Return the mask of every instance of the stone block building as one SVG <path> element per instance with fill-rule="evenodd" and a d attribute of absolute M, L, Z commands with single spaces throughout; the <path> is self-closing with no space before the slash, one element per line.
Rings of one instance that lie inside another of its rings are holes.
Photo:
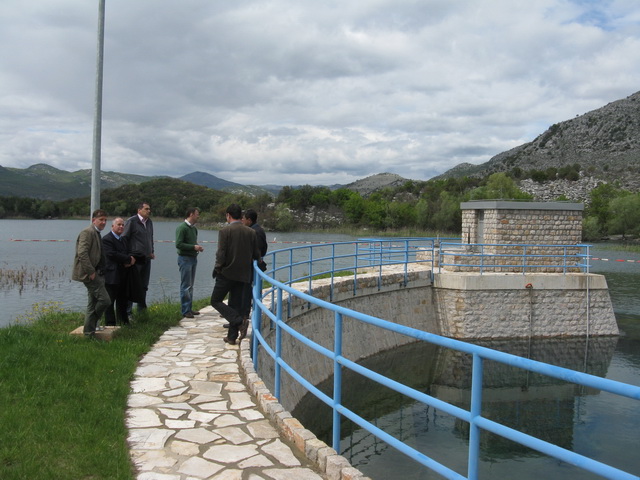
<path fill-rule="evenodd" d="M 462 216 L 462 245 L 447 252 L 443 252 L 443 264 L 449 264 L 447 269 L 455 271 L 475 271 L 481 266 L 484 272 L 493 271 L 506 273 L 521 272 L 533 269 L 537 273 L 579 272 L 581 247 L 576 246 L 581 243 L 583 204 L 559 202 L 483 201 L 461 202 Z"/>

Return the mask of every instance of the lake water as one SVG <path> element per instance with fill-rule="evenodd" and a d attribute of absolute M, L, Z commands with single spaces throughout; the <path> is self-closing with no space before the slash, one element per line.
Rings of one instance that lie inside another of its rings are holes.
<path fill-rule="evenodd" d="M 60 308 L 83 312 L 87 302 L 86 290 L 82 284 L 71 280 L 76 238 L 80 230 L 89 225 L 89 221 L 77 220 L 0 220 L 0 305 L 0 328 L 30 316 L 33 310 L 54 301 Z M 155 251 L 156 257 L 152 262 L 148 301 L 153 302 L 168 300 L 174 302 L 179 302 L 179 277 L 175 244 L 175 230 L 179 222 L 154 222 Z M 197 276 L 194 289 L 196 298 L 209 298 L 213 287 L 212 273 L 217 245 L 217 231 L 199 229 L 199 241 L 206 249 L 198 258 Z M 351 241 L 353 237 L 335 234 L 287 233 L 267 233 L 270 251 L 310 242 L 330 242 Z M 102 233 L 107 234 L 111 222 Z"/>
<path fill-rule="evenodd" d="M 614 399 L 611 395 L 582 390 L 488 366 L 487 371 L 495 368 L 495 383 L 488 391 L 493 401 L 489 407 L 491 415 L 516 426 L 529 425 L 539 435 L 567 448 L 592 455 L 640 476 L 640 456 L 636 451 L 640 442 L 640 415 L 637 402 Z M 53 301 L 66 310 L 83 311 L 86 305 L 86 291 L 83 285 L 70 279 L 77 233 L 89 223 L 79 220 L 0 220 L 0 327 L 27 318 L 34 308 Z M 593 247 L 592 271 L 606 275 L 616 316 L 622 335 L 612 339 L 592 339 L 588 344 L 579 340 L 536 340 L 531 346 L 516 342 L 499 342 L 489 346 L 632 384 L 640 386 L 640 255 L 610 251 L 605 244 Z M 346 381 L 345 399 L 352 392 L 350 401 L 359 402 L 379 424 L 403 439 L 463 473 L 466 469 L 466 425 L 431 409 L 424 409 L 351 378 Z M 410 346 L 367 360 L 375 369 L 430 392 L 459 397 L 458 404 L 466 407 L 468 361 L 437 349 Z M 520 480 L 540 478 L 589 479 L 594 477 L 507 442 L 486 435 L 482 447 L 482 478 L 516 478 Z M 393 449 L 355 428 L 342 443 L 343 454 L 356 466 L 374 478 L 430 479 L 439 477 L 414 464 Z M 156 258 L 153 262 L 149 294 L 150 301 L 178 301 L 179 277 L 173 236 L 178 222 L 155 222 Z M 212 273 L 218 232 L 199 229 L 199 239 L 206 249 L 199 258 L 195 292 L 196 298 L 208 298 L 213 286 Z M 349 241 L 354 237 L 331 234 L 267 233 L 270 251 L 298 244 Z M 321 413 L 322 407 L 308 406 L 305 410 L 314 412 L 313 418 L 303 418 L 303 422 L 320 436 L 330 423 Z"/>

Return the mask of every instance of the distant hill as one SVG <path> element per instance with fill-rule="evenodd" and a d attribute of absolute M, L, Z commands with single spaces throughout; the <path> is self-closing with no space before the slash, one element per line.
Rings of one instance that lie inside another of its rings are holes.
<path fill-rule="evenodd" d="M 569 120 L 555 124 L 532 141 L 495 156 L 485 163 L 478 165 L 460 164 L 436 178 L 442 178 L 470 176 L 482 177 L 498 172 L 509 172 L 518 169 L 525 171 L 564 167 L 579 164 L 581 168 L 581 175 L 595 181 L 618 182 L 621 187 L 631 191 L 640 191 L 640 91 L 628 97 Z"/>
<path fill-rule="evenodd" d="M 36 164 L 24 169 L 0 167 L 0 195 L 7 196 L 27 197 L 57 201 L 66 199 L 90 196 L 91 192 L 91 169 L 72 172 L 64 171 L 45 164 Z M 101 175 L 101 190 L 117 187 L 128 184 L 137 184 L 160 177 L 152 177 L 103 171 Z"/>
<path fill-rule="evenodd" d="M 197 171 L 180 177 L 180 179 L 197 185 L 205 186 L 212 189 L 236 193 L 243 193 L 255 196 L 266 193 L 273 194 L 271 190 L 264 187 L 252 185 L 244 185 L 228 181 L 207 173 Z M 280 186 L 276 192 L 277 193 L 281 187 Z"/>
<path fill-rule="evenodd" d="M 396 187 L 401 185 L 408 181 L 408 179 L 404 178 L 399 175 L 391 173 L 379 173 L 356 181 L 344 186 L 346 188 L 350 190 L 355 191 L 365 196 L 386 187 Z"/>

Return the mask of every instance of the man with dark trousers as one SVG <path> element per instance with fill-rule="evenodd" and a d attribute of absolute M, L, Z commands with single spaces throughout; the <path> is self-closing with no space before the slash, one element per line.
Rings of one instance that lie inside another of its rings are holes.
<path fill-rule="evenodd" d="M 248 209 L 243 213 L 242 220 L 243 224 L 253 229 L 256 233 L 261 258 L 266 255 L 268 248 L 265 231 L 257 222 L 258 215 L 256 211 L 252 209 Z M 242 313 L 243 317 L 248 318 L 250 314 L 252 301 L 252 283 L 245 285 L 243 296 L 243 302 Z M 253 279 L 253 269 L 252 271 L 252 281 Z"/>
<path fill-rule="evenodd" d="M 122 236 L 124 229 L 125 223 L 122 218 L 118 217 L 113 220 L 112 224 L 111 231 L 102 237 L 103 248 L 106 262 L 104 272 L 106 287 L 110 297 L 111 303 L 105 312 L 105 325 L 110 326 L 115 326 L 116 322 L 122 325 L 129 323 L 127 311 L 128 302 L 126 286 L 127 273 L 127 269 L 135 264 L 135 258 L 128 253 L 128 248 L 126 239 Z"/>
<path fill-rule="evenodd" d="M 92 213 L 92 224 L 80 232 L 77 238 L 72 275 L 72 279 L 83 283 L 87 290 L 88 296 L 88 303 L 86 311 L 83 332 L 86 337 L 93 338 L 101 318 L 110 303 L 110 298 L 105 286 L 103 271 L 105 262 L 102 248 L 101 233 L 107 223 L 107 215 L 104 210 L 98 209 Z"/>
<path fill-rule="evenodd" d="M 153 223 L 150 217 L 151 209 L 148 203 L 142 201 L 137 208 L 137 214 L 126 220 L 123 235 L 127 239 L 129 251 L 135 259 L 135 264 L 133 268 L 137 269 L 141 281 L 142 299 L 137 305 L 139 311 L 147 309 L 146 298 L 150 278 L 151 264 L 151 260 L 155 258 L 154 250 Z M 131 305 L 129 305 L 128 312 L 131 313 Z"/>
<path fill-rule="evenodd" d="M 211 297 L 211 304 L 229 323 L 228 335 L 222 340 L 231 345 L 235 345 L 239 335 L 241 341 L 246 335 L 249 322 L 242 314 L 242 299 L 245 285 L 251 283 L 252 277 L 252 262 L 261 258 L 255 231 L 241 223 L 242 209 L 236 204 L 231 204 L 226 211 L 226 217 L 228 225 L 219 231 L 215 265 L 213 273 L 215 283 Z M 227 294 L 229 295 L 228 304 L 222 302 Z"/>

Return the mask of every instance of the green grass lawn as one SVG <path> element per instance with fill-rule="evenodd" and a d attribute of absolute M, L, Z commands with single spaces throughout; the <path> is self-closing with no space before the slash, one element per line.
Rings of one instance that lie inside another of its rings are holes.
<path fill-rule="evenodd" d="M 140 359 L 167 329 L 177 324 L 181 318 L 179 305 L 163 303 L 150 306 L 147 314 L 136 316 L 132 325 L 119 330 L 111 343 L 74 336 L 68 333 L 83 323 L 83 314 L 60 311 L 57 307 L 41 309 L 33 322 L 26 326 L 18 325 L 0 329 L 0 478 L 4 480 L 19 479 L 132 479 L 133 471 L 126 441 L 125 413 L 130 381 Z M 206 303 L 202 300 L 196 307 L 200 308 Z"/>

